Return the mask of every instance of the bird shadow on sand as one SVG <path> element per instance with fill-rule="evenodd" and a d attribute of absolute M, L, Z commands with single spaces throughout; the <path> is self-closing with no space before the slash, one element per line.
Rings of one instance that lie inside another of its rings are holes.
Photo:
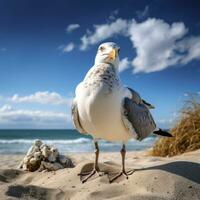
<path fill-rule="evenodd" d="M 190 180 L 191 181 L 195 182 L 199 184 L 200 184 L 200 164 L 198 163 L 187 161 L 174 161 L 169 163 L 155 166 L 151 167 L 143 168 L 144 169 L 139 169 L 136 171 L 156 170 L 161 170 L 177 175 Z"/>
<path fill-rule="evenodd" d="M 199 184 L 200 184 L 200 164 L 198 163 L 186 161 L 176 161 L 165 164 L 157 165 L 155 166 L 137 169 L 134 169 L 135 171 L 129 176 L 132 176 L 139 171 L 156 170 L 161 170 L 177 175 L 190 180 Z M 108 176 L 108 178 L 112 176 L 112 174 L 115 174 L 120 171 L 121 167 L 121 166 L 113 162 L 106 162 L 102 163 L 99 163 L 99 168 L 100 170 L 103 174 Z M 87 163 L 82 167 L 81 172 L 82 173 L 88 172 L 92 171 L 93 167 L 93 163 Z M 127 166 L 127 170 L 134 170 L 131 167 Z M 120 179 L 116 181 L 119 182 L 125 179 Z M 91 179 L 99 178 L 96 176 Z M 83 178 L 81 177 L 80 177 L 81 179 Z"/>
<path fill-rule="evenodd" d="M 19 170 L 13 169 L 0 169 L 0 182 L 4 182 L 7 183 L 11 181 L 19 176 L 25 172 Z"/>
<path fill-rule="evenodd" d="M 7 192 L 6 190 L 6 195 L 10 197 L 15 197 L 21 199 L 41 199 L 41 200 L 45 199 L 49 199 L 48 197 L 54 193 L 55 193 L 56 190 L 46 188 L 35 186 L 30 185 L 26 186 L 18 185 L 10 185 L 8 188 Z"/>

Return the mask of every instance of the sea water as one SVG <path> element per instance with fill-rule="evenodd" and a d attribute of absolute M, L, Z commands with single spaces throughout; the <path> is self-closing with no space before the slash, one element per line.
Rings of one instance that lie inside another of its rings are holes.
<path fill-rule="evenodd" d="M 75 130 L 0 130 L 0 154 L 25 154 L 29 148 L 33 143 L 36 139 L 40 139 L 47 144 L 52 145 L 58 148 L 60 152 L 64 153 L 75 152 L 93 152 L 94 148 L 92 138 L 88 135 L 83 135 L 79 133 Z M 141 141 L 130 140 L 126 146 L 129 151 L 133 150 L 134 151 L 143 150 L 151 147 L 155 141 L 155 137 L 151 135 L 147 138 L 140 142 Z M 121 142 L 110 142 L 102 140 L 99 143 L 100 150 L 104 152 L 113 152 L 120 151 L 121 146 Z"/>

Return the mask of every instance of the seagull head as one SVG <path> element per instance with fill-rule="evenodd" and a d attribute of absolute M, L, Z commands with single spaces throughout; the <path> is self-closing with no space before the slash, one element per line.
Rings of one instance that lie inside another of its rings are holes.
<path fill-rule="evenodd" d="M 117 69 L 119 65 L 119 55 L 120 47 L 116 44 L 113 42 L 105 42 L 107 43 L 102 43 L 99 47 L 97 52 L 95 60 L 95 64 L 104 63 L 108 63 L 114 65 Z"/>

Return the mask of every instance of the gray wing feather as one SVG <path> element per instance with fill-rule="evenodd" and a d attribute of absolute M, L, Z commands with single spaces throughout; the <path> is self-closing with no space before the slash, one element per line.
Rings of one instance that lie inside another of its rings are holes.
<path fill-rule="evenodd" d="M 143 104 L 149 109 L 154 109 L 155 107 L 154 106 L 143 99 L 142 99 L 138 93 L 132 89 L 128 87 L 127 89 L 131 92 L 132 96 L 132 100 L 136 103 L 139 104 Z"/>
<path fill-rule="evenodd" d="M 87 134 L 86 133 L 86 132 L 82 126 L 80 122 L 78 110 L 77 104 L 75 98 L 72 103 L 71 110 L 71 114 L 73 123 L 76 129 L 81 133 Z"/>
<path fill-rule="evenodd" d="M 136 103 L 138 104 L 142 103 L 142 99 L 138 93 L 132 89 L 128 87 L 127 89 L 131 92 L 132 96 L 132 100 Z"/>
<path fill-rule="evenodd" d="M 156 129 L 156 125 L 151 114 L 149 110 L 143 103 L 139 103 L 139 104 L 131 99 L 127 98 L 125 98 L 124 101 L 124 114 L 127 119 L 131 124 L 135 131 L 137 135 L 137 139 L 140 140 L 144 139 L 145 138 Z"/>

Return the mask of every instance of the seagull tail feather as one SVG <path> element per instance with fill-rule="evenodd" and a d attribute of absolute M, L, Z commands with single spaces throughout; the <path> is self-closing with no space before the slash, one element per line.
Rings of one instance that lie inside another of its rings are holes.
<path fill-rule="evenodd" d="M 159 129 L 155 131 L 154 130 L 153 134 L 159 135 L 167 137 L 172 137 L 174 136 L 170 133 L 166 131 L 161 130 L 163 129 Z"/>
<path fill-rule="evenodd" d="M 143 104 L 145 104 L 148 109 L 154 109 L 156 107 L 142 99 Z"/>

